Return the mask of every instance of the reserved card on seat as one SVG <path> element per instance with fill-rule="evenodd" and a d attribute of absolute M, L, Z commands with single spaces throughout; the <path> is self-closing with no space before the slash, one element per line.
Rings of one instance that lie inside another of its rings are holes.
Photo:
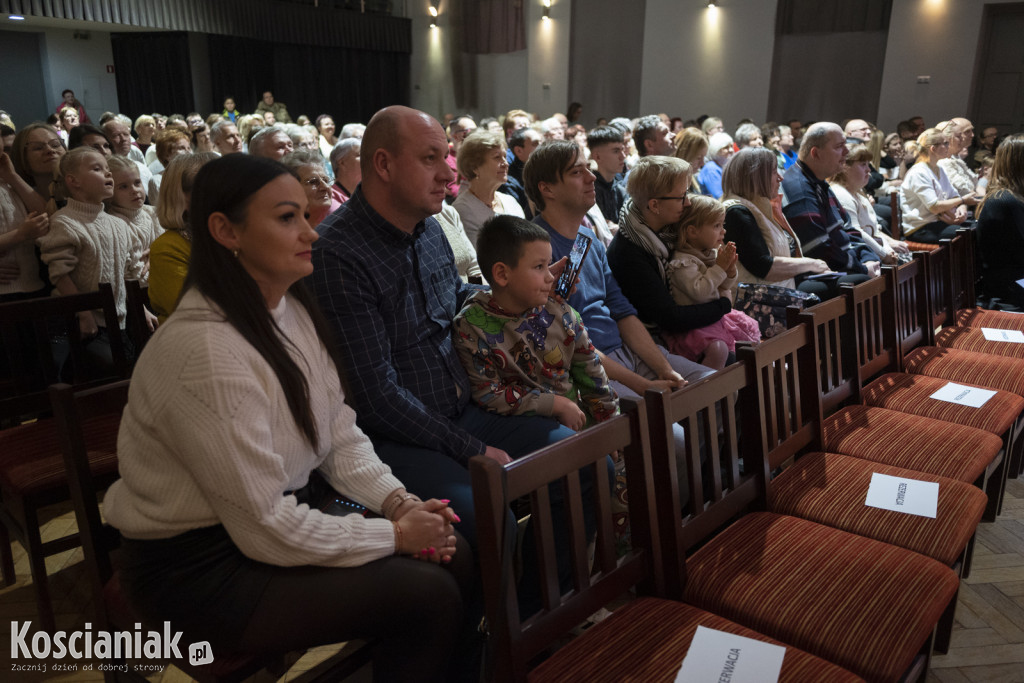
<path fill-rule="evenodd" d="M 674 683 L 684 683 L 729 681 L 729 683 L 777 683 L 785 653 L 784 647 L 704 627 L 699 625 Z"/>
<path fill-rule="evenodd" d="M 991 341 L 996 341 L 1018 343 L 1024 343 L 1024 332 L 1017 330 L 1010 330 L 982 327 L 981 329 L 985 339 Z"/>
<path fill-rule="evenodd" d="M 980 408 L 991 398 L 996 395 L 997 391 L 962 385 L 950 382 L 934 393 L 929 396 L 929 398 L 971 407 Z"/>
<path fill-rule="evenodd" d="M 875 472 L 872 476 L 867 495 L 865 505 L 877 508 L 932 518 L 936 518 L 939 483 L 929 482 L 886 475 Z"/>

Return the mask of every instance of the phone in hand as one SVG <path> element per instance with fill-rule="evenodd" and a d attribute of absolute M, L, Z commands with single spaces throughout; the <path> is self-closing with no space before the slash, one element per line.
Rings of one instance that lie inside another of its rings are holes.
<path fill-rule="evenodd" d="M 591 238 L 581 233 L 577 235 L 572 249 L 569 255 L 569 260 L 556 285 L 555 294 L 563 298 L 567 298 L 582 267 L 583 262 L 589 250 L 591 243 Z"/>

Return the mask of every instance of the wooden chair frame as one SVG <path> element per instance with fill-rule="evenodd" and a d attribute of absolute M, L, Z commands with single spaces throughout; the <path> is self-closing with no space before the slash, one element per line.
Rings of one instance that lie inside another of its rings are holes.
<path fill-rule="evenodd" d="M 54 429 L 46 386 L 59 380 L 59 369 L 52 356 L 49 339 L 52 332 L 48 322 L 60 318 L 69 341 L 70 361 L 76 371 L 82 367 L 82 351 L 78 342 L 79 331 L 76 313 L 101 309 L 108 329 L 118 330 L 118 321 L 111 286 L 102 282 L 98 291 L 68 296 L 39 298 L 0 305 L 0 330 L 4 331 L 5 345 L 21 343 L 13 333 L 20 328 L 31 328 L 36 343 L 36 361 L 43 377 L 24 377 L 14 380 L 16 394 L 0 399 L 0 416 L 16 425 L 24 419 L 36 419 L 34 423 L 10 428 L 44 434 Z M 75 533 L 45 542 L 41 540 L 38 510 L 70 499 L 66 481 L 62 480 L 54 486 L 30 492 L 4 486 L 0 490 L 0 565 L 5 586 L 14 584 L 15 575 L 10 543 L 12 536 L 22 544 L 28 555 L 41 629 L 52 631 L 55 627 L 45 560 L 47 556 L 78 547 L 80 538 Z M 120 336 L 112 333 L 110 340 L 115 375 L 109 379 L 82 381 L 76 376 L 76 387 L 88 387 L 128 376 L 129 366 Z M 26 458 L 60 458 L 56 450 L 52 453 L 29 453 Z M 116 471 L 109 471 L 106 477 L 106 484 L 116 479 Z"/>
<path fill-rule="evenodd" d="M 544 653 L 552 643 L 609 602 L 636 587 L 638 594 L 659 595 L 663 593 L 663 572 L 653 511 L 653 488 L 644 403 L 623 401 L 624 414 L 590 428 L 572 438 L 540 450 L 505 466 L 481 455 L 470 459 L 470 470 L 479 529 L 479 559 L 484 580 L 486 615 L 494 645 L 492 660 L 493 675 L 496 681 L 526 681 L 531 662 Z M 538 569 L 542 576 L 542 610 L 524 621 L 520 619 L 510 543 L 505 537 L 509 504 L 520 497 L 529 496 L 538 552 Z M 623 557 L 617 557 L 611 511 L 611 484 L 606 465 L 607 454 L 618 449 L 624 456 L 629 487 L 629 509 L 632 546 Z M 563 595 L 558 581 L 550 486 L 561 486 L 565 495 L 570 546 L 567 551 L 571 561 L 573 590 Z M 584 524 L 581 470 L 589 470 L 593 483 L 592 505 L 596 508 L 597 524 L 594 569 L 590 568 Z"/>
<path fill-rule="evenodd" d="M 784 408 L 805 405 L 800 381 L 784 381 L 785 390 L 776 395 L 777 401 L 762 402 L 754 393 L 756 383 L 753 365 L 742 360 L 707 378 L 676 392 L 648 391 L 645 398 L 649 406 L 652 441 L 652 465 L 665 564 L 665 584 L 668 597 L 681 600 L 689 579 L 686 557 L 723 529 L 746 513 L 765 509 L 769 462 L 759 445 L 774 440 L 765 433 L 772 428 L 776 435 L 787 434 L 811 441 L 814 435 L 783 413 Z M 691 498 L 681 515 L 676 474 L 677 464 L 672 445 L 671 424 L 682 423 L 687 433 L 686 466 L 688 471 Z M 800 350 L 809 344 L 802 326 L 772 339 L 770 343 L 788 344 L 785 362 L 799 363 Z M 901 681 L 923 681 L 927 673 L 933 639 L 929 636 Z M 765 369 L 765 381 L 779 380 L 780 365 Z M 774 426 L 762 428 L 761 413 L 774 416 L 766 422 Z M 756 353 L 757 347 L 743 354 Z M 718 435 L 717 439 L 705 435 Z"/>

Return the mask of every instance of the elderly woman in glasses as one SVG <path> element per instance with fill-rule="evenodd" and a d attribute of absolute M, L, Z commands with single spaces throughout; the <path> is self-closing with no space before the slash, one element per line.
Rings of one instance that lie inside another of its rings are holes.
<path fill-rule="evenodd" d="M 322 159 L 317 150 L 299 149 L 286 156 L 280 161 L 298 177 L 308 201 L 308 223 L 315 228 L 331 211 L 331 182 L 329 178 Z"/>

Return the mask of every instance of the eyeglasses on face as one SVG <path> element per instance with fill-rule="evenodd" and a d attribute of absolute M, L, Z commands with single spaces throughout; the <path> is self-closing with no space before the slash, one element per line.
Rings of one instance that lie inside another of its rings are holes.
<path fill-rule="evenodd" d="M 55 150 L 63 148 L 63 145 L 59 139 L 55 139 L 45 143 L 37 142 L 28 144 L 26 147 L 27 151 L 32 152 L 41 152 L 46 150 L 47 148 Z"/>
<path fill-rule="evenodd" d="M 330 187 L 330 182 L 328 178 L 321 176 L 314 175 L 308 179 L 302 182 L 307 185 L 313 188 L 326 187 Z"/>
<path fill-rule="evenodd" d="M 682 196 L 665 196 L 655 197 L 656 200 L 665 201 L 675 200 L 684 201 L 686 200 L 686 196 L 684 195 Z"/>

